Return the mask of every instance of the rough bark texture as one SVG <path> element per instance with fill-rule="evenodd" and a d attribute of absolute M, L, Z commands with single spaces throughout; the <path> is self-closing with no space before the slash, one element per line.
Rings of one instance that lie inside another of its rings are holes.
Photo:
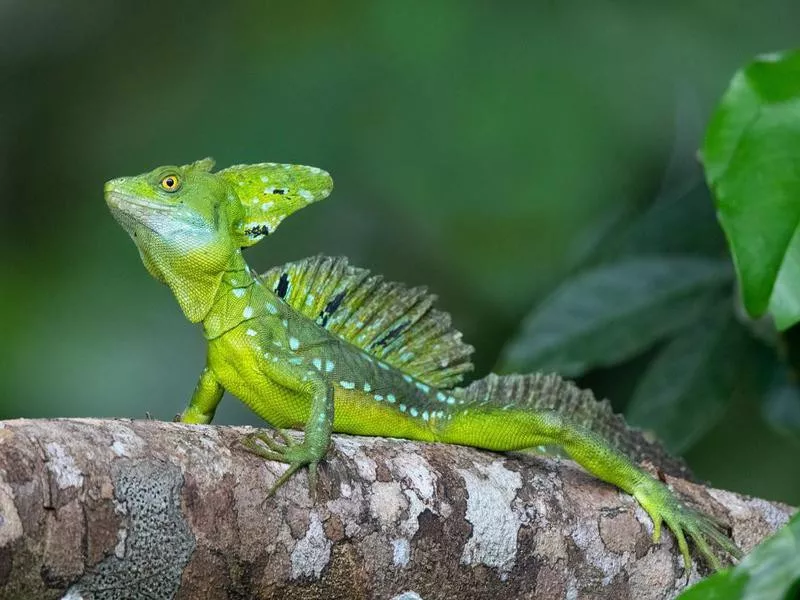
<path fill-rule="evenodd" d="M 671 535 L 655 546 L 650 542 L 651 522 L 630 497 L 593 478 L 568 461 L 527 456 L 505 456 L 459 447 L 337 435 L 328 460 L 322 467 L 316 503 L 309 500 L 306 475 L 297 475 L 273 498 L 264 501 L 264 494 L 283 467 L 243 451 L 237 441 L 251 429 L 185 425 L 148 421 L 74 420 L 0 422 L 0 598 L 191 599 L 304 598 L 671 598 L 688 584 Z M 785 506 L 674 480 L 674 487 L 731 526 L 735 541 L 747 550 L 786 521 L 793 510 Z M 695 565 L 688 583 L 705 573 Z"/>

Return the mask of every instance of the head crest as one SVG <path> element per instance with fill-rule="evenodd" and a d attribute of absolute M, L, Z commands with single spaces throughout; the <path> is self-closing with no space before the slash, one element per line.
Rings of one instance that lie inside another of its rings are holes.
<path fill-rule="evenodd" d="M 237 232 L 239 234 L 241 246 L 253 245 L 275 230 L 284 218 L 309 204 L 323 199 L 329 195 L 333 187 L 332 179 L 328 173 L 316 167 L 297 165 L 269 163 L 263 163 L 252 165 L 236 165 L 220 171 L 215 174 L 230 183 L 244 210 L 244 216 Z"/>

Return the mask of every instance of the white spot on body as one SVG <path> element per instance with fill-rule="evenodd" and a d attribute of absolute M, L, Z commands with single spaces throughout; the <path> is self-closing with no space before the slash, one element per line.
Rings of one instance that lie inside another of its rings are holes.
<path fill-rule="evenodd" d="M 418 409 L 415 407 L 411 407 L 409 411 L 409 412 L 413 417 L 417 417 L 419 413 L 418 414 Z"/>
<path fill-rule="evenodd" d="M 255 330 L 251 329 L 247 329 L 245 333 L 246 333 L 247 336 L 254 337 L 258 334 L 257 333 Z"/>
<path fill-rule="evenodd" d="M 416 387 L 420 390 L 427 394 L 428 393 L 430 392 L 430 388 L 429 386 L 425 384 L 420 382 L 416 382 Z"/>
<path fill-rule="evenodd" d="M 299 189 L 298 195 L 308 202 L 311 202 L 314 198 L 313 194 L 309 191 L 305 189 L 301 189 L 300 191 Z"/>
<path fill-rule="evenodd" d="M 329 360 L 325 360 L 325 372 L 329 373 L 333 371 L 335 366 L 333 361 Z"/>
<path fill-rule="evenodd" d="M 263 175 L 260 178 L 261 182 L 263 183 L 267 183 L 269 179 L 267 176 Z"/>
<path fill-rule="evenodd" d="M 314 358 L 312 361 L 313 366 L 319 371 L 323 370 L 322 369 L 322 362 L 320 358 Z"/>
<path fill-rule="evenodd" d="M 405 374 L 403 374 L 403 379 L 408 383 L 412 383 L 412 379 L 409 375 Z"/>
<path fill-rule="evenodd" d="M 379 402 L 383 400 L 384 398 L 383 396 L 379 394 L 375 394 L 374 397 L 375 400 Z"/>
<path fill-rule="evenodd" d="M 246 290 L 243 288 L 232 288 L 232 293 L 235 297 L 240 298 L 244 296 Z"/>
<path fill-rule="evenodd" d="M 278 310 L 275 305 L 271 303 L 267 303 L 266 307 L 267 307 L 268 312 L 272 314 L 277 314 Z"/>
<path fill-rule="evenodd" d="M 369 392 L 371 391 L 371 387 L 369 383 L 367 382 L 365 382 L 363 386 L 364 393 L 365 392 Z"/>
<path fill-rule="evenodd" d="M 388 402 L 394 404 L 396 401 L 396 397 L 392 394 L 388 394 L 386 398 Z"/>
<path fill-rule="evenodd" d="M 290 337 L 289 340 L 289 345 L 292 350 L 296 350 L 299 349 L 300 343 L 298 339 L 294 337 Z"/>
<path fill-rule="evenodd" d="M 246 319 L 250 319 L 253 315 L 253 308 L 250 306 L 246 306 L 243 311 L 243 317 Z"/>
<path fill-rule="evenodd" d="M 346 381 L 343 380 L 339 382 L 340 386 L 345 389 L 353 389 L 355 388 L 355 384 L 354 382 Z"/>
<path fill-rule="evenodd" d="M 272 202 L 266 202 L 261 204 L 261 210 L 263 211 L 267 211 L 273 207 L 274 203 Z"/>

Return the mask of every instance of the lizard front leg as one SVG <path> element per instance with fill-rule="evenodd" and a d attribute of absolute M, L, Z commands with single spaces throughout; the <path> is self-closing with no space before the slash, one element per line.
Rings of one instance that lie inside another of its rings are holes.
<path fill-rule="evenodd" d="M 224 392 L 224 388 L 216 378 L 210 368 L 206 366 L 200 376 L 199 380 L 188 405 L 178 418 L 178 421 L 185 423 L 200 424 L 207 424 L 211 422 L 214 416 L 215 412 Z"/>
<path fill-rule="evenodd" d="M 284 444 L 278 444 L 262 431 L 246 436 L 243 443 L 248 450 L 264 458 L 289 464 L 289 468 L 280 476 L 267 493 L 267 498 L 273 495 L 292 475 L 305 466 L 309 468 L 308 479 L 310 496 L 314 499 L 316 491 L 318 464 L 325 456 L 330 445 L 334 414 L 333 386 L 320 377 L 316 377 L 310 372 L 304 375 L 304 383 L 299 390 L 311 396 L 310 414 L 304 429 L 304 441 L 298 444 L 282 430 L 275 429 Z"/>

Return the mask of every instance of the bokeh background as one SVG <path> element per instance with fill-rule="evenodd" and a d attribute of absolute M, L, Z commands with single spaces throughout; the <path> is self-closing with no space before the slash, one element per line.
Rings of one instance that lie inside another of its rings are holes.
<path fill-rule="evenodd" d="M 792 0 L 671 2 L 480 2 L 463 0 L 386 2 L 122 2 L 77 3 L 1 0 L 0 15 L 0 417 L 109 416 L 172 418 L 186 403 L 205 359 L 201 332 L 186 322 L 167 288 L 149 279 L 130 240 L 111 218 L 102 199 L 102 183 L 112 177 L 139 173 L 162 163 L 186 163 L 210 154 L 221 165 L 268 161 L 305 163 L 330 170 L 337 184 L 332 198 L 288 219 L 274 236 L 247 253 L 258 269 L 316 253 L 342 255 L 389 278 L 432 288 L 476 350 L 477 375 L 492 369 L 526 317 L 561 282 L 592 257 L 596 244 L 622 216 L 635 214 L 677 189 L 689 190 L 686 208 L 694 239 L 710 254 L 726 254 L 695 156 L 707 118 L 734 71 L 755 54 L 797 45 L 800 38 L 800 4 Z M 739 393 L 730 411 L 684 453 L 699 476 L 721 487 L 800 504 L 797 443 L 765 422 L 755 393 Z M 583 378 L 623 410 L 642 369 L 635 360 Z M 247 409 L 231 398 L 222 403 L 220 423 L 258 423 Z"/>

